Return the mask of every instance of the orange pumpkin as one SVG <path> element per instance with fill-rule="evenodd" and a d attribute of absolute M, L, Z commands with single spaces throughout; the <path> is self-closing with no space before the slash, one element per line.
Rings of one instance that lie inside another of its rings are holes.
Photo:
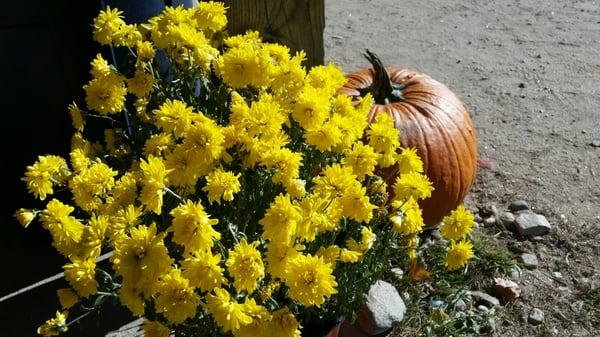
<path fill-rule="evenodd" d="M 402 68 L 385 68 L 377 56 L 367 50 L 366 56 L 374 68 L 363 70 L 348 75 L 346 85 L 338 92 L 357 97 L 372 93 L 375 103 L 368 115 L 368 121 L 372 122 L 377 115 L 383 113 L 391 115 L 395 122 L 395 127 L 400 130 L 400 141 L 403 147 L 415 147 L 424 164 L 424 173 L 429 177 L 435 189 L 431 197 L 420 202 L 425 223 L 429 226 L 437 224 L 447 214 L 461 204 L 469 191 L 475 178 L 477 163 L 476 133 L 471 119 L 460 100 L 446 86 L 426 75 Z M 395 173 L 387 171 L 382 174 L 391 185 L 395 180 Z"/>

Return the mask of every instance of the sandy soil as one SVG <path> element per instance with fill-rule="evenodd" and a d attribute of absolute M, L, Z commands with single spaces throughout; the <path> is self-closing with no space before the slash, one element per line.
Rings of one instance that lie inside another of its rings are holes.
<path fill-rule="evenodd" d="M 524 292 L 522 299 L 503 310 L 497 336 L 600 336 L 600 329 L 580 303 L 581 288 L 596 286 L 599 280 L 600 240 L 600 148 L 590 145 L 594 139 L 600 139 L 600 2 L 589 0 L 499 0 L 495 1 L 409 0 L 343 0 L 326 2 L 326 23 L 325 40 L 326 60 L 340 64 L 347 72 L 367 67 L 368 63 L 361 55 L 366 47 L 378 54 L 387 65 L 399 65 L 426 73 L 446 84 L 457 93 L 471 113 L 477 129 L 479 156 L 494 163 L 494 169 L 481 169 L 466 205 L 473 210 L 482 205 L 494 204 L 502 210 L 513 200 L 522 199 L 528 201 L 533 210 L 546 216 L 553 226 L 551 233 L 537 242 L 519 241 L 512 235 L 497 228 L 479 229 L 498 236 L 498 245 L 524 247 L 538 255 L 541 268 L 525 274 L 520 282 Z M 541 308 L 546 314 L 545 324 L 535 327 L 527 324 L 525 317 L 533 307 Z M 563 275 L 558 281 L 549 276 L 557 270 Z"/>

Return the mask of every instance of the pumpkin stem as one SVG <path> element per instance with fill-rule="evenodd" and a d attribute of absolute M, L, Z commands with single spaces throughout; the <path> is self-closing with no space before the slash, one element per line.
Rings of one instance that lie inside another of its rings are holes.
<path fill-rule="evenodd" d="M 401 92 L 403 85 L 392 83 L 388 73 L 379 57 L 367 49 L 364 55 L 367 60 L 372 64 L 373 68 L 371 71 L 373 72 L 373 84 L 365 91 L 372 93 L 376 104 L 387 104 L 400 101 L 404 99 Z"/>

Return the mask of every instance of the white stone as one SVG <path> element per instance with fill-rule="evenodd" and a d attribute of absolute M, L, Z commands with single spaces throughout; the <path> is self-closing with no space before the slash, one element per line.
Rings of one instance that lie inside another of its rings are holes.
<path fill-rule="evenodd" d="M 538 325 L 544 322 L 544 312 L 541 310 L 537 308 L 534 308 L 528 317 L 528 322 L 533 325 Z"/>
<path fill-rule="evenodd" d="M 391 329 L 394 325 L 402 320 L 406 311 L 406 307 L 396 288 L 392 285 L 386 282 L 379 280 L 371 286 L 365 298 L 365 303 L 362 309 L 358 312 L 357 323 L 362 330 L 369 335 L 377 335 L 385 332 Z"/>

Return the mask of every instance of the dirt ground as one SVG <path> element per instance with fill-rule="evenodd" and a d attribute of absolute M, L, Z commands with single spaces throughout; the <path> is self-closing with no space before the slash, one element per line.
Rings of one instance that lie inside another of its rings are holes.
<path fill-rule="evenodd" d="M 537 241 L 523 241 L 497 227 L 478 229 L 496 236 L 498 246 L 519 247 L 537 254 L 540 264 L 539 269 L 525 272 L 519 282 L 523 290 L 523 298 L 501 310 L 496 336 L 600 336 L 598 308 L 585 307 L 596 300 L 590 297 L 600 280 L 600 148 L 590 144 L 600 137 L 600 2 L 589 0 L 498 0 L 494 1 L 410 0 L 345 0 L 326 2 L 326 23 L 325 40 L 326 60 L 340 64 L 347 72 L 367 67 L 368 62 L 361 56 L 366 47 L 378 54 L 387 65 L 399 65 L 426 73 L 450 87 L 461 98 L 472 115 L 477 129 L 479 157 L 494 163 L 493 169 L 479 169 L 476 182 L 466 203 L 471 210 L 492 204 L 503 210 L 512 200 L 525 199 L 535 212 L 545 215 L 553 226 L 550 234 Z M 545 320 L 541 326 L 528 325 L 526 317 L 534 307 L 544 310 Z M 563 277 L 557 278 L 553 272 L 560 272 Z"/>

